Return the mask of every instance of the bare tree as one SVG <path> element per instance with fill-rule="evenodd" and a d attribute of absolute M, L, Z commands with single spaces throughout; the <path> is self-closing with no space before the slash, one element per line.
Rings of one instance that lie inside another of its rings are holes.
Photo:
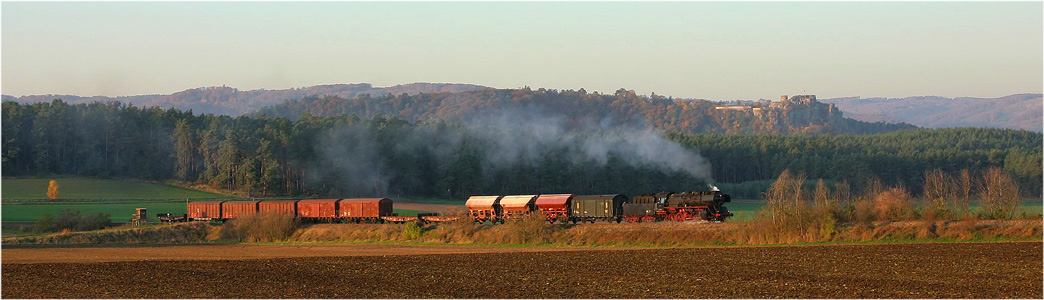
<path fill-rule="evenodd" d="M 924 195 L 925 207 L 925 213 L 935 216 L 939 216 L 950 212 L 947 206 L 948 202 L 952 202 L 957 196 L 955 185 L 956 183 L 952 176 L 938 169 L 934 169 L 925 172 Z"/>
<path fill-rule="evenodd" d="M 957 217 L 963 217 L 968 215 L 970 210 L 971 196 L 973 193 L 974 188 L 969 169 L 962 169 L 958 177 L 955 179 L 957 183 L 957 197 L 954 197 L 952 205 L 954 207 Z"/>
<path fill-rule="evenodd" d="M 1019 188 L 1009 174 L 998 167 L 991 167 L 983 172 L 982 208 L 988 217 L 1002 219 L 1009 219 L 1013 217 L 1020 201 L 1019 196 Z"/>
<path fill-rule="evenodd" d="M 793 217 L 804 209 L 804 195 L 802 185 L 804 181 L 804 175 L 800 174 L 795 176 L 788 170 L 784 170 L 767 192 L 768 202 L 768 208 L 771 214 L 772 221 L 776 225 L 783 225 L 788 223 L 788 219 Z"/>

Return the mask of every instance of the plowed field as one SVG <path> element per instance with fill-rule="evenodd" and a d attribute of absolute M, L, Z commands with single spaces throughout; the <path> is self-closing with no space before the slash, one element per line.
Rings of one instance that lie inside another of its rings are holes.
<path fill-rule="evenodd" d="M 605 251 L 601 250 L 415 255 L 314 257 L 232 260 L 166 261 L 19 264 L 4 262 L 2 270 L 2 298 L 776 298 L 1042 298 L 1042 246 L 1040 242 L 999 242 L 995 243 L 955 243 L 660 249 Z"/>

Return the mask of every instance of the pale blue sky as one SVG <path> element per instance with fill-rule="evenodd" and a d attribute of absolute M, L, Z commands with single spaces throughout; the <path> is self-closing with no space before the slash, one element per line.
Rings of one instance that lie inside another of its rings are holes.
<path fill-rule="evenodd" d="M 384 86 L 416 82 L 470 83 L 501 88 L 536 87 L 611 92 L 622 87 L 641 93 L 716 100 L 774 98 L 782 94 L 812 93 L 822 98 L 850 96 L 895 97 L 928 95 L 994 97 L 1017 93 L 1041 93 L 1044 70 L 1044 4 L 1040 2 L 986 2 L 858 3 L 854 2 L 760 3 L 706 2 L 611 3 L 396 2 L 232 3 L 181 2 L 177 3 L 46 3 L 2 2 L 2 93 L 11 95 L 46 94 L 107 95 L 165 94 L 202 86 L 226 85 L 244 90 L 263 88 L 278 89 L 336 83 L 367 83 Z"/>

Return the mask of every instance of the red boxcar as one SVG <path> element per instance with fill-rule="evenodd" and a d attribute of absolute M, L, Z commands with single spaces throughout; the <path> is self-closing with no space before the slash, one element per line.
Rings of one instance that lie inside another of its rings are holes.
<path fill-rule="evenodd" d="M 298 212 L 297 216 L 301 218 L 312 219 L 333 219 L 337 217 L 337 202 L 340 199 L 310 199 L 306 200 L 302 200 L 298 201 L 297 206 Z"/>
<path fill-rule="evenodd" d="M 258 203 L 258 213 L 275 213 L 286 214 L 292 216 L 297 216 L 297 205 L 296 207 L 297 200 L 265 200 Z"/>
<path fill-rule="evenodd" d="M 571 194 L 555 194 L 551 195 L 540 195 L 535 202 L 537 209 L 543 213 L 549 222 L 553 223 L 556 221 L 561 221 L 566 222 L 569 218 L 568 211 L 573 195 Z"/>
<path fill-rule="evenodd" d="M 383 216 L 391 216 L 393 213 L 392 204 L 392 200 L 385 198 L 362 198 L 358 199 L 341 199 L 339 202 L 339 208 L 338 217 L 343 218 L 356 219 L 355 221 L 359 221 L 358 219 L 365 219 L 376 220 Z"/>
<path fill-rule="evenodd" d="M 239 217 L 244 217 L 257 214 L 259 201 L 226 201 L 221 204 L 221 219 L 231 219 Z"/>
<path fill-rule="evenodd" d="M 188 216 L 190 220 L 202 220 L 221 219 L 221 204 L 226 201 L 195 201 L 187 203 Z"/>

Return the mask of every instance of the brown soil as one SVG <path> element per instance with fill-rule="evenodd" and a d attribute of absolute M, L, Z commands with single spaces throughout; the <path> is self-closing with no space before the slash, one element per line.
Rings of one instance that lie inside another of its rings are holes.
<path fill-rule="evenodd" d="M 448 245 L 428 246 L 421 245 L 359 244 L 325 245 L 263 245 L 233 244 L 228 245 L 137 246 L 89 247 L 78 246 L 56 247 L 2 248 L 2 263 L 5 267 L 9 264 L 62 263 L 83 263 L 137 261 L 182 260 L 238 260 L 309 257 L 360 256 L 486 253 L 539 252 L 554 251 L 571 251 L 590 250 L 583 248 L 530 247 L 505 247 Z"/>
<path fill-rule="evenodd" d="M 497 248 L 511 253 L 313 257 L 243 260 L 217 260 L 10 264 L 4 248 L 2 298 L 431 298 L 877 298 L 1042 298 L 1042 246 L 1040 242 L 996 242 L 992 243 L 955 243 L 701 248 L 600 251 L 517 252 L 517 248 Z"/>

